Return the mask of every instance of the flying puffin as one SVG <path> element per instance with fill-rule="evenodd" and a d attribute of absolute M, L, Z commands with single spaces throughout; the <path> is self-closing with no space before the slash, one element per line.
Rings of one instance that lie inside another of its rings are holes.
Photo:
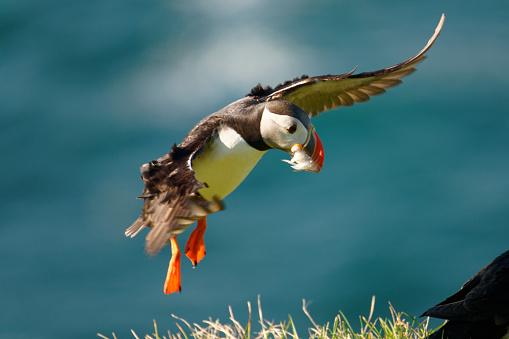
<path fill-rule="evenodd" d="M 428 338 L 433 339 L 494 339 L 509 338 L 509 251 L 506 251 L 481 270 L 477 274 L 464 284 L 459 291 L 442 302 L 426 311 L 422 316 L 426 316 L 449 320 L 447 323 Z"/>
<path fill-rule="evenodd" d="M 168 154 L 141 166 L 141 176 L 145 186 L 141 198 L 145 200 L 141 215 L 125 232 L 126 236 L 133 237 L 145 227 L 150 228 L 145 244 L 146 253 L 153 256 L 170 242 L 172 254 L 164 287 L 165 294 L 181 291 L 180 271 L 180 261 L 181 253 L 175 238 L 196 221 L 198 226 L 191 234 L 184 251 L 195 267 L 205 255 L 204 236 L 207 215 L 225 209 L 222 200 L 238 187 L 264 154 L 271 149 L 281 150 L 292 155 L 291 160 L 285 160 L 297 171 L 319 172 L 323 166 L 324 158 L 323 146 L 310 119 L 324 111 L 369 100 L 371 96 L 384 93 L 386 89 L 401 83 L 401 78 L 413 72 L 417 64 L 424 60 L 425 54 L 438 37 L 444 22 L 443 14 L 435 32 L 425 47 L 417 55 L 397 65 L 376 71 L 353 74 L 355 69 L 345 74 L 295 78 L 273 88 L 258 85 L 245 97 L 232 103 L 202 120 L 187 134 L 179 145 L 174 145 Z"/>

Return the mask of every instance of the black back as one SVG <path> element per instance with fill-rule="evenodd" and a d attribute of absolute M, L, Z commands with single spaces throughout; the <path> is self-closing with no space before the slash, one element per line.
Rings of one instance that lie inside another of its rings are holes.
<path fill-rule="evenodd" d="M 509 325 L 509 251 L 502 254 L 481 270 L 467 282 L 463 286 L 459 291 L 442 302 L 428 310 L 422 315 L 449 320 L 447 324 L 431 338 L 441 338 L 438 332 L 445 334 L 444 338 L 455 339 L 477 338 L 482 339 L 500 339 L 506 332 Z"/>

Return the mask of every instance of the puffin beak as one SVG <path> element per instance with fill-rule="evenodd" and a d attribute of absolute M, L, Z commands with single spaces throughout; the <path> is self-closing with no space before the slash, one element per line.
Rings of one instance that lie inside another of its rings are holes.
<path fill-rule="evenodd" d="M 294 144 L 289 153 L 293 155 L 292 160 L 287 160 L 283 159 L 283 161 L 288 163 L 297 171 L 308 171 L 318 173 L 322 168 L 324 160 L 324 152 L 322 144 L 313 126 L 311 126 L 308 131 L 307 139 L 304 144 Z"/>
<path fill-rule="evenodd" d="M 324 161 L 324 152 L 322 143 L 315 130 L 314 126 L 311 126 L 308 134 L 308 138 L 303 146 L 304 151 L 310 156 L 312 161 L 316 166 L 316 172 L 319 172 L 322 168 Z"/>

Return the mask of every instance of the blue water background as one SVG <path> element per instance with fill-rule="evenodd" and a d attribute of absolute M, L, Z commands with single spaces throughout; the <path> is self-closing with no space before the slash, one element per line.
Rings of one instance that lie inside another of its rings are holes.
<path fill-rule="evenodd" d="M 376 315 L 388 316 L 388 300 L 396 309 L 416 316 L 452 293 L 495 256 L 509 249 L 509 115 L 507 94 L 509 74 L 509 4 L 505 1 L 358 1 L 264 0 L 128 1 L 108 0 L 35 1 L 3 0 L 0 9 L 0 338 L 93 338 L 97 332 L 129 339 L 131 327 L 140 335 L 153 332 L 152 318 L 158 322 L 160 331 L 178 331 L 171 313 L 197 323 L 210 317 L 228 323 L 228 304 L 242 323 L 247 323 L 247 303 L 261 295 L 264 317 L 280 322 L 291 313 L 303 338 L 310 323 L 301 311 L 302 298 L 312 302 L 309 309 L 317 323 L 327 323 L 341 310 L 356 324 L 358 315 L 368 315 L 371 296 L 377 296 Z M 376 70 L 406 60 L 421 49 L 432 34 L 443 11 L 446 15 L 444 31 L 417 72 L 404 80 L 404 84 L 371 101 L 321 115 L 313 121 L 325 147 L 326 160 L 322 173 L 296 173 L 280 159 L 290 158 L 280 151 L 269 152 L 245 181 L 226 201 L 227 210 L 210 216 L 206 235 L 207 255 L 195 270 L 184 257 L 181 294 L 167 296 L 161 291 L 170 255 L 169 247 L 152 259 L 143 254 L 144 234 L 132 239 L 124 238 L 124 230 L 138 217 L 141 208 L 139 166 L 168 152 L 198 120 L 246 94 L 255 84 L 273 85 L 304 73 L 312 75 Z"/>

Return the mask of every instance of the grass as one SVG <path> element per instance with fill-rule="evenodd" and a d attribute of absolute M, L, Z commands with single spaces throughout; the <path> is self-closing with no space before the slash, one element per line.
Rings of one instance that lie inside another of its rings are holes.
<path fill-rule="evenodd" d="M 428 337 L 429 318 L 421 322 L 406 314 L 395 311 L 390 303 L 391 319 L 372 319 L 375 301 L 373 296 L 369 318 L 360 317 L 361 326 L 359 334 L 355 331 L 341 311 L 336 317 L 332 325 L 328 323 L 322 326 L 316 324 L 307 310 L 307 303 L 303 299 L 303 311 L 310 320 L 313 326 L 305 336 L 310 339 L 423 339 Z M 260 297 L 258 297 L 258 308 L 260 331 L 254 332 L 251 327 L 251 305 L 248 301 L 249 319 L 245 326 L 241 325 L 234 317 L 231 307 L 229 309 L 231 323 L 221 324 L 219 320 L 213 321 L 211 319 L 203 321 L 204 325 L 190 324 L 185 320 L 172 315 L 176 319 L 179 332 L 175 333 L 168 332 L 164 335 L 159 334 L 156 322 L 154 320 L 154 333 L 140 338 L 132 329 L 131 331 L 135 339 L 260 339 L 300 339 L 304 337 L 299 336 L 290 315 L 288 322 L 282 322 L 278 324 L 263 319 Z M 101 334 L 97 335 L 103 339 L 111 339 Z M 111 338 L 118 339 L 113 332 Z"/>

